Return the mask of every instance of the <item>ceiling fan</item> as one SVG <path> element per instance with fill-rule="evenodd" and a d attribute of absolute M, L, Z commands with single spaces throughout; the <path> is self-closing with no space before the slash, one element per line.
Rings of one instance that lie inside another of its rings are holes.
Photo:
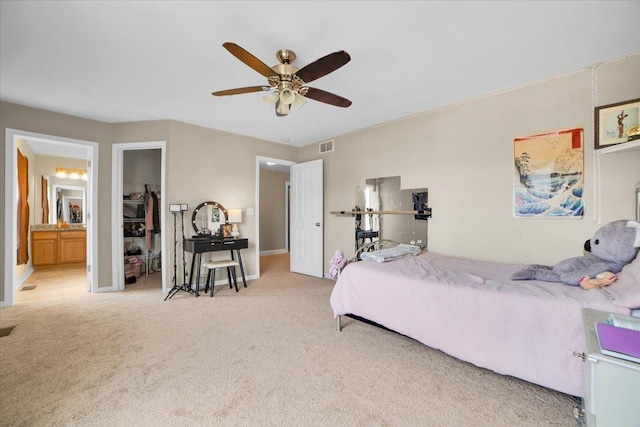
<path fill-rule="evenodd" d="M 351 59 L 348 53 L 344 51 L 335 52 L 325 56 L 311 63 L 300 69 L 291 65 L 297 57 L 293 51 L 286 49 L 280 50 L 275 54 L 280 63 L 271 68 L 246 50 L 234 43 L 228 42 L 222 44 L 230 53 L 250 67 L 267 78 L 269 86 L 253 86 L 212 92 L 213 96 L 226 96 L 264 91 L 271 92 L 263 97 L 264 102 L 275 103 L 276 116 L 288 116 L 292 104 L 298 108 L 305 104 L 307 98 L 332 105 L 345 108 L 353 104 L 350 100 L 326 91 L 307 86 L 307 84 L 328 74 L 343 66 Z"/>

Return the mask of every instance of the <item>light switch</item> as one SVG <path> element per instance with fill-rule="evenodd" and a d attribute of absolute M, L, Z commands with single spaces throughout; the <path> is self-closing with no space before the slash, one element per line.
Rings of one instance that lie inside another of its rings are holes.
<path fill-rule="evenodd" d="M 254 208 L 247 208 L 247 215 L 249 216 L 253 216 L 254 214 Z"/>

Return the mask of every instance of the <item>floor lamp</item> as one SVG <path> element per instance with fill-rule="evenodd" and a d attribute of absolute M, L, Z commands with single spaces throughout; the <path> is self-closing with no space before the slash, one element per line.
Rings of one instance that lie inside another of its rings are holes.
<path fill-rule="evenodd" d="M 188 204 L 170 204 L 170 211 L 173 215 L 174 219 L 174 275 L 172 280 L 173 286 L 167 295 L 164 300 L 172 298 L 177 292 L 182 291 L 193 294 L 197 296 L 196 291 L 191 288 L 186 282 L 186 266 L 184 248 L 185 231 L 184 230 L 184 213 L 188 208 Z M 180 212 L 181 220 L 181 224 L 183 247 L 182 251 L 183 273 L 183 281 L 181 285 L 178 285 L 177 278 L 177 216 Z"/>

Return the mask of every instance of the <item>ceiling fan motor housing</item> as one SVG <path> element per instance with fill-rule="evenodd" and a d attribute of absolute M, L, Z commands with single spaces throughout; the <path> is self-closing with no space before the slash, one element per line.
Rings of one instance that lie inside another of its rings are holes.
<path fill-rule="evenodd" d="M 276 56 L 280 63 L 283 64 L 287 63 L 289 64 L 294 62 L 297 56 L 296 56 L 295 52 L 292 51 L 287 49 L 280 49 L 276 54 Z"/>

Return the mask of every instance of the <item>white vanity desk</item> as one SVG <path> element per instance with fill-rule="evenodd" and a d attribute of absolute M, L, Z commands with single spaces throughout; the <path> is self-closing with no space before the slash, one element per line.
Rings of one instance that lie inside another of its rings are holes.
<path fill-rule="evenodd" d="M 587 426 L 611 427 L 640 426 L 640 364 L 601 354 L 599 344 L 595 329 L 595 322 L 605 323 L 609 313 L 591 309 L 584 308 L 582 317 L 586 336 L 587 350 L 585 357 L 584 374 L 584 413 Z"/>

